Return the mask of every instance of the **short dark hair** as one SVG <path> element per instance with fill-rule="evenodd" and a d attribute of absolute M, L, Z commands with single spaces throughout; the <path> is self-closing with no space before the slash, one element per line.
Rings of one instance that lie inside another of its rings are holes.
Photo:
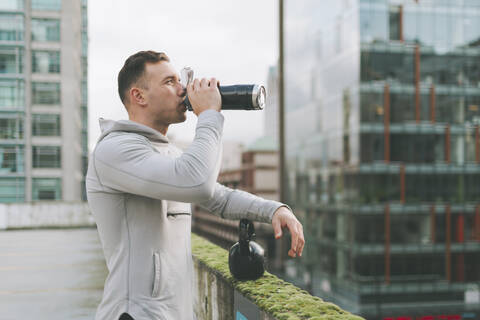
<path fill-rule="evenodd" d="M 126 107 L 126 102 L 128 102 L 128 97 L 127 92 L 140 78 L 144 76 L 145 68 L 146 63 L 154 63 L 162 61 L 166 61 L 169 62 L 170 60 L 166 54 L 162 52 L 157 52 L 149 50 L 150 51 L 140 51 L 132 55 L 126 60 L 124 65 L 120 71 L 118 75 L 118 90 L 121 101 Z"/>

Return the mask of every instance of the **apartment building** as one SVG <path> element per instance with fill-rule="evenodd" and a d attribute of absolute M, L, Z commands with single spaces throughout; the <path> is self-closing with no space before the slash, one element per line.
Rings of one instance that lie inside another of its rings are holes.
<path fill-rule="evenodd" d="M 84 176 L 87 168 L 88 154 L 87 63 L 88 65 L 87 0 L 2 0 L 0 4 L 0 202 L 7 203 L 46 200 L 78 201 L 85 200 Z"/>

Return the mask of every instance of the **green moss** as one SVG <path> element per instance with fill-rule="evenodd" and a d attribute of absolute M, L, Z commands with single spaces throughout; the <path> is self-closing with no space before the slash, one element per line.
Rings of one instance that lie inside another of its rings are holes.
<path fill-rule="evenodd" d="M 325 302 L 320 298 L 312 296 L 307 292 L 267 272 L 261 278 L 254 281 L 240 281 L 236 280 L 231 276 L 228 265 L 228 252 L 204 239 L 192 233 L 192 252 L 195 257 L 209 268 L 220 274 L 228 281 L 240 292 L 261 308 L 279 320 L 298 320 L 302 319 L 323 320 L 343 319 L 354 320 L 361 320 L 361 317 L 353 315 L 333 304 Z"/>

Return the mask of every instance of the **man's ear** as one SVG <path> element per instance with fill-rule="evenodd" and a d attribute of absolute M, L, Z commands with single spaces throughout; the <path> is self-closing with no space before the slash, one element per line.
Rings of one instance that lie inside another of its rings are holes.
<path fill-rule="evenodd" d="M 146 103 L 145 95 L 144 94 L 143 90 L 137 87 L 132 87 L 129 91 L 130 98 L 131 102 L 135 102 L 137 104 L 141 105 L 145 105 Z"/>

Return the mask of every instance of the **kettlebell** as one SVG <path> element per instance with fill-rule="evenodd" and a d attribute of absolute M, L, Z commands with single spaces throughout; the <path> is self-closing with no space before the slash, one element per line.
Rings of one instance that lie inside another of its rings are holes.
<path fill-rule="evenodd" d="M 251 240 L 255 238 L 254 224 L 247 219 L 241 219 L 239 225 L 239 241 L 232 246 L 229 251 L 229 268 L 233 277 L 239 280 L 255 280 L 261 277 L 265 271 L 264 264 L 265 261 L 264 256 L 264 249 L 257 243 Z"/>

